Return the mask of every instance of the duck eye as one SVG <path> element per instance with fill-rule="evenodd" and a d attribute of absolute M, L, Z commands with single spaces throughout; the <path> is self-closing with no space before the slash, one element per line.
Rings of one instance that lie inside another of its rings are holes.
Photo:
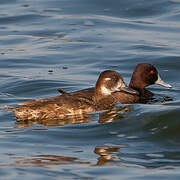
<path fill-rule="evenodd" d="M 154 75 L 152 74 L 155 74 L 155 71 L 153 70 L 151 70 L 150 73 L 150 74 Z"/>

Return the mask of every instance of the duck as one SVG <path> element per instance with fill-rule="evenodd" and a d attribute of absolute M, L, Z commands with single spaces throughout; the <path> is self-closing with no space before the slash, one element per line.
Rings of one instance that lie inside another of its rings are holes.
<path fill-rule="evenodd" d="M 151 64 L 147 63 L 141 63 L 137 65 L 134 70 L 129 84 L 129 87 L 137 91 L 138 91 L 139 95 L 135 94 L 133 95 L 125 93 L 114 92 L 113 95 L 116 100 L 117 101 L 123 104 L 142 103 L 146 103 L 153 99 L 154 93 L 147 89 L 146 89 L 148 86 L 155 85 L 155 84 L 163 86 L 167 88 L 172 88 L 172 86 L 162 80 L 155 66 Z"/>
<path fill-rule="evenodd" d="M 110 70 L 106 70 L 101 73 L 96 83 L 93 91 L 83 91 L 83 94 L 81 91 L 70 93 L 66 93 L 63 91 L 62 95 L 58 96 L 41 99 L 36 99 L 23 102 L 19 103 L 17 107 L 12 107 L 8 106 L 4 107 L 4 108 L 12 111 L 15 115 L 18 121 L 27 120 L 31 120 L 54 119 L 60 119 L 65 117 L 71 115 L 75 116 L 79 114 L 89 113 L 101 110 L 104 110 L 114 106 L 117 103 L 116 100 L 112 94 L 119 91 L 125 92 L 128 94 L 135 94 L 139 95 L 137 91 L 127 86 L 122 76 L 118 72 Z"/>
<path fill-rule="evenodd" d="M 127 104 L 142 103 L 146 103 L 151 100 L 153 99 L 154 93 L 146 89 L 148 86 L 156 84 L 163 86 L 167 88 L 172 88 L 172 86 L 162 80 L 155 66 L 151 64 L 147 63 L 139 63 L 141 64 L 137 64 L 132 74 L 132 76 L 129 84 L 129 88 L 136 90 L 138 93 L 139 94 L 135 93 L 134 94 L 125 92 L 125 91 L 112 92 L 112 94 L 111 94 L 116 101 L 122 104 Z M 76 95 L 76 93 L 80 94 L 83 94 L 84 92 L 89 93 L 94 91 L 94 88 L 91 88 L 87 89 L 78 91 L 80 92 L 75 92 Z M 66 92 L 60 88 L 59 87 L 58 91 L 63 94 L 68 92 Z"/>

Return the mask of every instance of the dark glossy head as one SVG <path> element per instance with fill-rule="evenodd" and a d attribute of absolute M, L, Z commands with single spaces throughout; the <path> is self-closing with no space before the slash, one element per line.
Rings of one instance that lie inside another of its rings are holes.
<path fill-rule="evenodd" d="M 157 70 L 153 65 L 144 63 L 142 64 L 138 64 L 135 69 L 132 76 L 129 86 L 135 89 L 142 89 L 150 85 L 157 84 L 170 88 L 171 88 L 171 85 L 168 84 L 163 81 L 162 80 L 159 75 Z"/>
<path fill-rule="evenodd" d="M 128 87 L 125 83 L 122 77 L 119 73 L 115 71 L 108 70 L 103 72 L 102 72 L 99 77 L 97 81 L 95 89 L 96 93 L 96 94 L 103 95 L 103 96 L 110 95 L 114 92 L 120 91 L 127 92 L 133 94 L 138 94 L 138 92 Z"/>

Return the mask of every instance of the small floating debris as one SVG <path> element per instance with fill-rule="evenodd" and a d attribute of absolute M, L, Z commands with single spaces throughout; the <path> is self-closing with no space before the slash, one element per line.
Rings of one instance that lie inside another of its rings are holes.
<path fill-rule="evenodd" d="M 56 8 L 47 8 L 49 9 L 44 9 L 43 12 L 58 12 L 62 11 L 62 9 Z"/>
<path fill-rule="evenodd" d="M 168 96 L 165 96 L 164 99 L 164 101 L 173 101 L 173 98 Z"/>
<path fill-rule="evenodd" d="M 53 73 L 53 70 L 48 70 L 48 73 L 51 74 Z"/>
<path fill-rule="evenodd" d="M 29 4 L 26 4 L 22 5 L 22 7 L 30 7 L 30 5 Z"/>
<path fill-rule="evenodd" d="M 68 69 L 68 67 L 64 66 L 63 65 L 62 69 Z"/>

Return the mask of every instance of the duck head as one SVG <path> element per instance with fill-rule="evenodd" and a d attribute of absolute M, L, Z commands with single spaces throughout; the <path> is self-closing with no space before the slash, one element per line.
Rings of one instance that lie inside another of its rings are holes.
<path fill-rule="evenodd" d="M 169 88 L 173 87 L 172 86 L 168 84 L 161 79 L 159 74 L 157 70 L 153 65 L 144 63 L 142 64 L 138 64 L 135 69 L 132 76 L 129 87 L 133 88 L 134 89 L 139 90 L 143 89 L 149 85 L 158 84 L 165 87 Z"/>
<path fill-rule="evenodd" d="M 105 70 L 107 71 L 102 72 L 99 77 L 96 84 L 95 91 L 96 98 L 100 99 L 110 95 L 115 92 L 119 92 L 120 91 L 132 94 L 134 94 L 138 95 L 139 93 L 135 90 L 127 86 L 122 77 L 118 72 L 109 70 Z"/>

